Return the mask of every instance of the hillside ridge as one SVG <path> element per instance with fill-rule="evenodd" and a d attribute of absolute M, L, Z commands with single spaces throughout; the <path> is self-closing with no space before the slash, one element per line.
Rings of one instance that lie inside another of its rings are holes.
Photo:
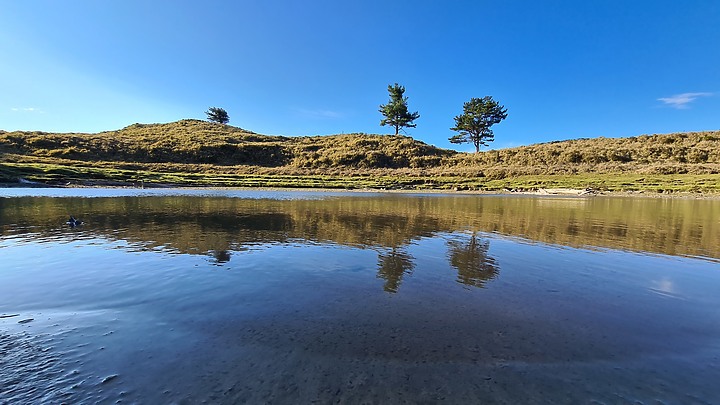
<path fill-rule="evenodd" d="M 627 162 L 653 163 L 659 161 L 682 163 L 720 163 L 720 131 L 710 131 L 644 135 L 620 138 L 585 138 L 546 142 L 509 148 L 493 149 L 474 154 L 440 148 L 406 136 L 367 134 L 361 133 L 289 137 L 274 135 L 262 135 L 242 128 L 193 119 L 186 119 L 170 123 L 133 124 L 121 129 L 94 133 L 55 133 L 36 131 L 0 131 L 0 152 L 85 160 L 126 160 L 144 162 L 206 163 L 215 164 L 255 164 L 273 166 L 292 164 L 301 167 L 341 166 L 374 167 L 424 167 L 440 164 L 442 160 L 458 155 L 467 156 L 475 163 L 537 165 L 560 164 L 597 164 L 607 162 Z M 294 159 L 297 155 L 305 155 L 304 159 Z"/>
<path fill-rule="evenodd" d="M 710 131 L 644 135 L 621 138 L 588 138 L 548 142 L 516 147 L 469 153 L 440 148 L 404 135 L 382 135 L 361 133 L 305 136 L 262 135 L 242 128 L 193 119 L 186 119 L 169 123 L 133 124 L 118 130 L 95 133 L 51 133 L 36 131 L 0 131 L 0 161 L 11 162 L 90 162 L 180 165 L 205 165 L 192 171 L 208 170 L 242 172 L 264 170 L 281 170 L 285 173 L 318 174 L 333 170 L 350 175 L 374 170 L 398 169 L 430 175 L 455 175 L 471 177 L 505 178 L 510 176 L 591 173 L 637 173 L 666 174 L 679 173 L 720 174 L 720 131 Z"/>

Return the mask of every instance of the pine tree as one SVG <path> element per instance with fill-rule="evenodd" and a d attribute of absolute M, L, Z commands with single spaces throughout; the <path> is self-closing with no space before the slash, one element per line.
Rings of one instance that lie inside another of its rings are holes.
<path fill-rule="evenodd" d="M 228 114 L 224 109 L 216 107 L 211 107 L 205 112 L 209 121 L 218 123 L 222 124 L 226 124 L 229 122 L 229 118 Z"/>
<path fill-rule="evenodd" d="M 458 144 L 465 143 L 473 143 L 477 153 L 481 145 L 486 147 L 489 142 L 494 141 L 494 134 L 490 127 L 500 122 L 507 117 L 507 110 L 490 96 L 486 96 L 482 98 L 473 98 L 464 104 L 463 109 L 463 114 L 454 117 L 456 125 L 449 129 L 461 132 L 449 138 L 449 142 Z"/>
<path fill-rule="evenodd" d="M 420 117 L 418 112 L 410 113 L 408 112 L 407 97 L 403 97 L 405 90 L 404 86 L 400 86 L 397 82 L 393 85 L 388 85 L 388 88 L 390 99 L 388 103 L 380 106 L 379 112 L 384 116 L 380 123 L 381 126 L 389 125 L 395 127 L 395 135 L 398 135 L 401 127 L 406 127 L 413 128 L 417 126 L 412 122 Z"/>

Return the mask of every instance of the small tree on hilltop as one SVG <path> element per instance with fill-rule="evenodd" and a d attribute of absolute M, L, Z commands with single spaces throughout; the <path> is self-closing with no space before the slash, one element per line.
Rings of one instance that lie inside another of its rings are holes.
<path fill-rule="evenodd" d="M 481 145 L 486 147 L 489 142 L 494 141 L 494 135 L 491 126 L 500 122 L 507 117 L 507 110 L 490 96 L 486 96 L 482 98 L 473 98 L 469 101 L 464 103 L 463 110 L 463 114 L 454 117 L 456 125 L 449 129 L 460 132 L 460 133 L 449 138 L 449 142 L 458 144 L 465 143 L 473 143 L 477 153 Z"/>
<path fill-rule="evenodd" d="M 229 122 L 229 118 L 228 114 L 224 109 L 216 107 L 211 107 L 205 112 L 209 121 L 218 123 L 222 124 L 226 124 Z"/>
<path fill-rule="evenodd" d="M 396 83 L 393 85 L 388 85 L 388 88 L 390 99 L 388 103 L 380 106 L 379 112 L 384 116 L 380 123 L 381 126 L 389 125 L 395 127 L 395 135 L 398 135 L 401 127 L 406 127 L 413 128 L 417 125 L 411 122 L 419 118 L 419 112 L 410 113 L 408 112 L 407 97 L 403 97 L 405 91 L 405 87 Z"/>

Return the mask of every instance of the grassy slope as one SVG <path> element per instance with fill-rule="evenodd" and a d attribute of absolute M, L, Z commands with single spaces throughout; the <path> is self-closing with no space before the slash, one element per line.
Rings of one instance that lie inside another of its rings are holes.
<path fill-rule="evenodd" d="M 408 137 L 358 134 L 304 137 L 264 136 L 235 127 L 194 120 L 184 120 L 167 124 L 135 124 L 120 130 L 91 134 L 59 134 L 36 132 L 0 132 L 0 176 L 9 181 L 20 177 L 43 182 L 83 182 L 89 179 L 117 182 L 155 182 L 188 185 L 360 188 L 461 189 L 501 190 L 505 188 L 528 189 L 553 187 L 594 188 L 613 191 L 630 190 L 665 191 L 720 192 L 720 131 L 643 136 L 617 139 L 601 138 L 555 142 L 470 154 L 439 149 Z"/>

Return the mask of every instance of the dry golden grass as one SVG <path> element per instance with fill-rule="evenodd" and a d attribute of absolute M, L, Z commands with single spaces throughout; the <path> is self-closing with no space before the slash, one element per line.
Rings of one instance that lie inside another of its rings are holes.
<path fill-rule="evenodd" d="M 61 167 L 68 168 L 78 178 L 100 175 L 83 167 L 106 170 L 101 177 L 124 178 L 118 173 L 149 172 L 194 179 L 193 184 L 202 182 L 202 176 L 278 176 L 287 178 L 294 176 L 330 176 L 361 179 L 384 178 L 409 179 L 410 184 L 420 181 L 422 185 L 444 184 L 443 188 L 458 184 L 472 188 L 502 180 L 504 184 L 514 184 L 513 179 L 554 176 L 570 179 L 583 179 L 588 185 L 593 183 L 590 175 L 679 175 L 716 177 L 720 172 L 720 131 L 697 132 L 617 138 L 579 139 L 473 153 L 460 153 L 435 147 L 405 136 L 357 134 L 293 137 L 260 135 L 240 128 L 197 120 L 183 120 L 166 124 L 135 124 L 119 130 L 90 134 L 76 133 L 8 132 L 0 131 L 0 163 L 6 163 L 0 174 L 6 180 L 27 175 L 31 164 L 42 164 L 45 170 L 58 171 L 53 178 L 63 179 Z"/>

